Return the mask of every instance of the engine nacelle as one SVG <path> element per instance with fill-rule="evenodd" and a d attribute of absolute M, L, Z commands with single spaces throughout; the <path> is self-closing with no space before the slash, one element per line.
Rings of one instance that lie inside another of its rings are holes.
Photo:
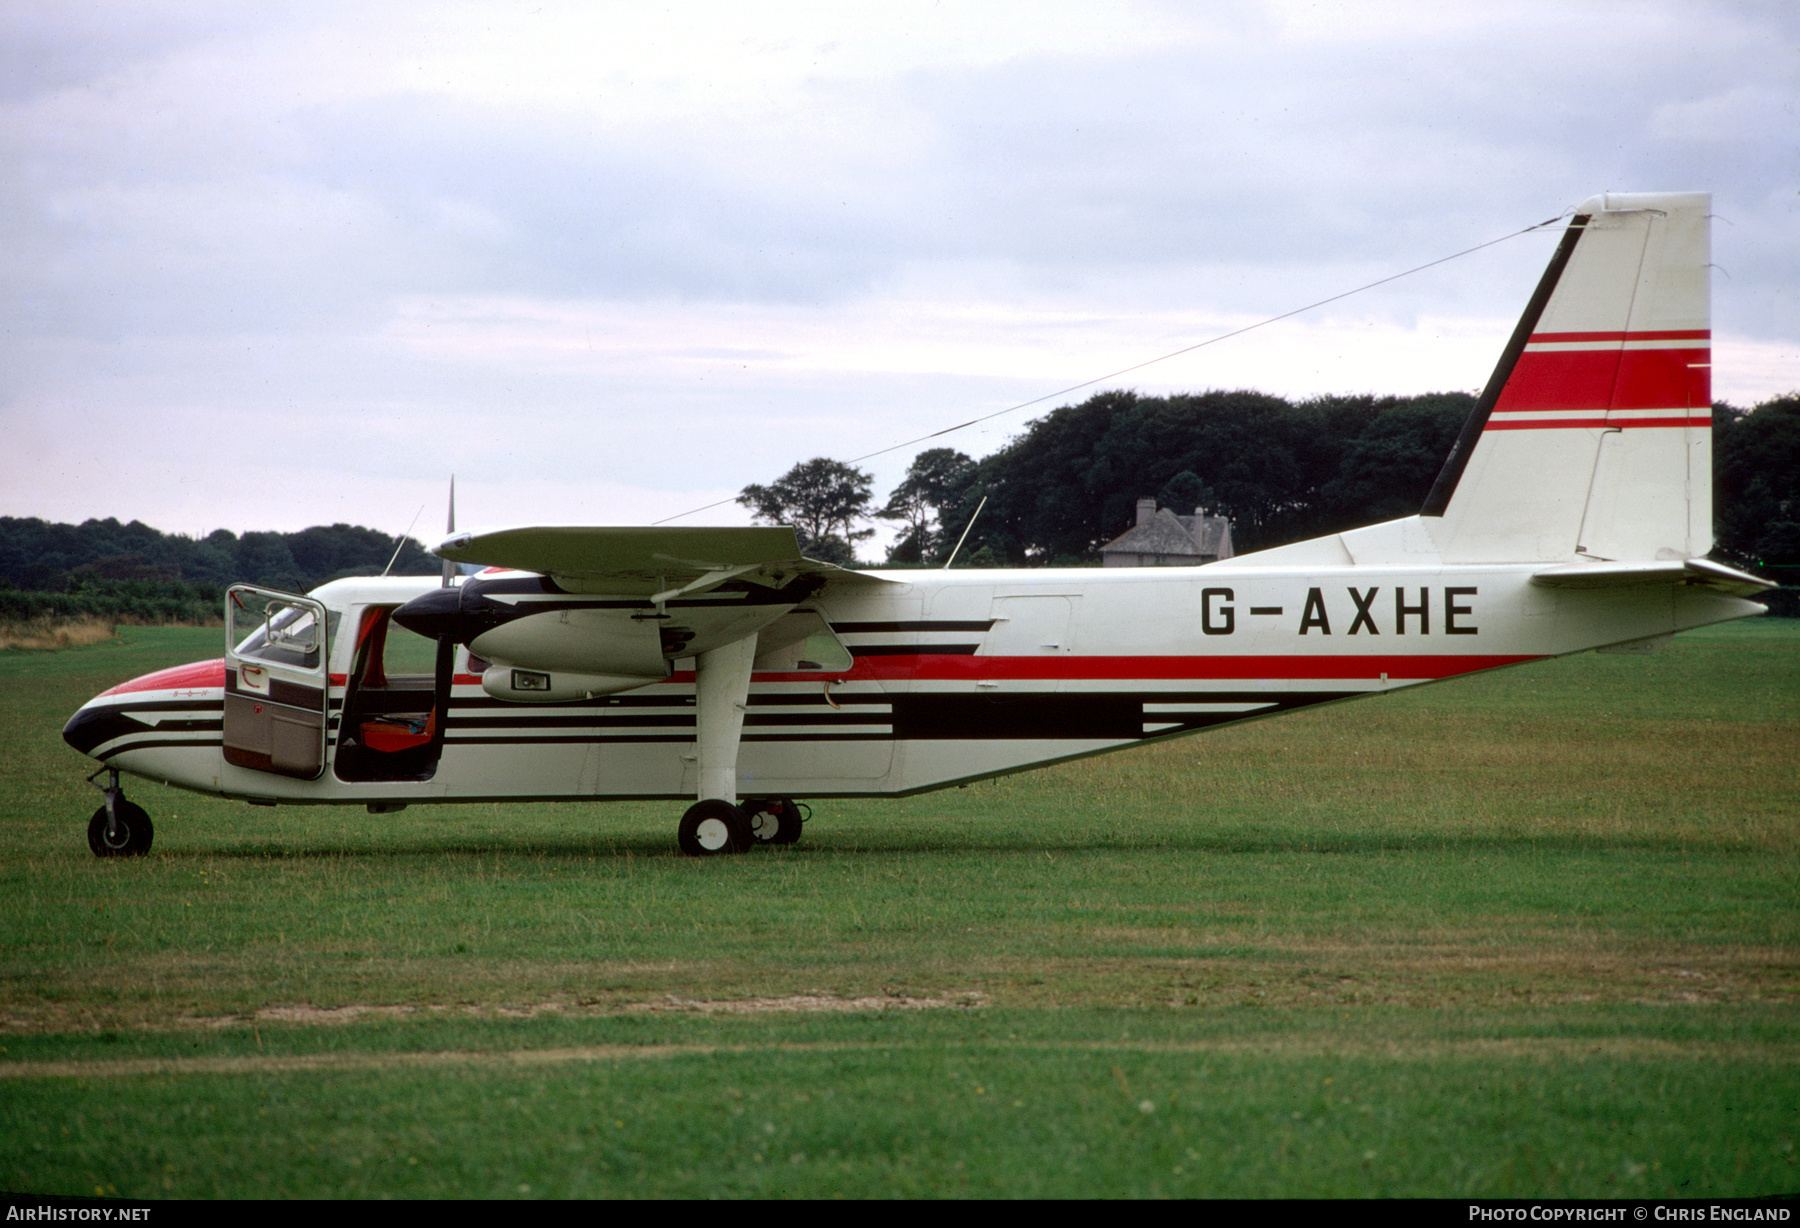
<path fill-rule="evenodd" d="M 584 699 L 633 689 L 666 680 L 669 671 L 666 661 L 662 670 L 654 676 L 552 672 L 526 669 L 506 664 L 493 664 L 482 674 L 482 687 L 489 696 L 505 701 L 523 703 L 553 703 Z"/>
<path fill-rule="evenodd" d="M 471 651 L 482 658 L 544 673 L 602 675 L 638 678 L 637 685 L 666 678 L 670 667 L 663 654 L 658 620 L 631 617 L 637 611 L 627 608 L 568 608 L 511 619 L 478 635 L 469 644 Z"/>
<path fill-rule="evenodd" d="M 473 653 L 496 663 L 483 673 L 483 688 L 490 696 L 511 702 L 540 703 L 566 702 L 628 690 L 666 680 L 672 669 L 663 655 L 657 622 L 632 618 L 629 608 L 577 609 L 536 614 L 508 621 L 476 637 L 469 646 Z"/>

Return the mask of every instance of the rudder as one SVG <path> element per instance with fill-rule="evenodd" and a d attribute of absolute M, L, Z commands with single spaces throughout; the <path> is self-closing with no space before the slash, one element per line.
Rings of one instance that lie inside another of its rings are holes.
<path fill-rule="evenodd" d="M 1597 195 L 1579 208 L 1422 512 L 1447 562 L 1497 562 L 1682 559 L 1704 555 L 1711 549 L 1711 424 L 1709 288 L 1709 193 Z"/>

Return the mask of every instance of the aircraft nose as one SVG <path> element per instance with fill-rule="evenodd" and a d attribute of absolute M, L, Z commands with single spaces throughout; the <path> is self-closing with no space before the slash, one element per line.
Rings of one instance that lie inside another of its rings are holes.
<path fill-rule="evenodd" d="M 62 732 L 65 742 L 78 752 L 86 756 L 101 744 L 125 733 L 145 730 L 149 727 L 126 715 L 117 706 L 87 706 L 76 712 L 66 724 Z"/>
<path fill-rule="evenodd" d="M 166 668 L 126 681 L 101 693 L 73 715 L 64 727 L 63 738 L 73 748 L 84 755 L 122 735 L 159 730 L 217 728 L 220 697 L 226 685 L 226 661 L 217 659 Z"/>

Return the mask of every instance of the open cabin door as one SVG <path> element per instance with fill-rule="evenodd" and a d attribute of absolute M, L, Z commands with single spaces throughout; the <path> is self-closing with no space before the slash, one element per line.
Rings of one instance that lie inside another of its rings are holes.
<path fill-rule="evenodd" d="M 453 644 L 420 636 L 392 620 L 393 606 L 361 607 L 353 629 L 354 641 L 345 683 L 333 772 L 339 780 L 361 782 L 425 781 L 433 778 L 443 750 L 448 701 L 452 685 Z"/>
<path fill-rule="evenodd" d="M 224 758 L 230 764 L 302 779 L 316 779 L 324 770 L 328 705 L 329 617 L 322 603 L 300 596 L 242 584 L 230 587 L 226 599 L 226 688 L 223 717 Z"/>

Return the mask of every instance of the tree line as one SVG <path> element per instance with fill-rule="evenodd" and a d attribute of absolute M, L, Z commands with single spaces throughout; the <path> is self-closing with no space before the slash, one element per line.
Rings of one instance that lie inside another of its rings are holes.
<path fill-rule="evenodd" d="M 162 532 L 137 520 L 122 525 L 117 519 L 91 519 L 79 525 L 46 522 L 40 519 L 0 517 L 0 581 L 18 590 L 69 592 L 98 581 L 181 581 L 190 585 L 220 587 L 244 581 L 301 593 L 341 576 L 380 574 L 399 546 L 392 574 L 435 574 L 442 566 L 419 542 L 344 523 L 312 527 L 296 532 L 246 532 L 240 536 L 222 528 L 200 539 Z"/>
<path fill-rule="evenodd" d="M 372 529 L 344 524 L 316 526 L 292 533 L 216 531 L 200 539 L 165 533 L 135 520 L 92 519 L 78 525 L 0 517 L 0 621 L 15 622 L 41 617 L 64 618 L 87 615 L 138 622 L 206 622 L 219 618 L 224 588 L 239 581 L 301 593 L 343 576 L 380 574 L 399 546 L 391 574 L 436 575 L 442 565 L 411 537 L 401 540 Z"/>
<path fill-rule="evenodd" d="M 1140 496 L 1185 514 L 1198 507 L 1230 519 L 1239 554 L 1417 513 L 1476 398 L 1460 392 L 1405 397 L 1329 396 L 1295 401 L 1246 390 L 1152 397 L 1112 390 L 1048 413 L 990 456 L 977 461 L 949 447 L 921 451 L 884 505 L 875 503 L 870 474 L 825 458 L 805 462 L 771 484 L 746 486 L 738 499 L 763 522 L 793 524 L 812 556 L 850 563 L 873 518 L 895 521 L 900 531 L 887 565 L 941 565 L 972 520 L 958 563 L 1019 567 L 1096 564 L 1099 547 L 1132 526 Z M 1714 406 L 1716 556 L 1788 584 L 1800 579 L 1800 393 L 1741 409 L 1721 401 Z"/>
<path fill-rule="evenodd" d="M 1783 584 L 1787 590 L 1770 604 L 1773 611 L 1800 617 L 1800 497 L 1800 397 L 1800 393 L 1775 398 L 1744 411 L 1723 403 L 1715 404 L 1713 440 L 1716 556 Z"/>
<path fill-rule="evenodd" d="M 792 524 L 811 556 L 853 565 L 877 518 L 895 523 L 899 535 L 883 563 L 894 566 L 941 565 L 967 527 L 958 564 L 979 566 L 1078 566 L 1098 563 L 1098 548 L 1133 525 L 1137 498 L 1148 496 L 1184 514 L 1198 507 L 1231 519 L 1240 554 L 1416 513 L 1474 402 L 1466 393 L 1441 393 L 1410 397 L 1336 396 L 1293 401 L 1248 390 L 1150 397 L 1112 390 L 1047 413 L 990 456 L 977 460 L 947 446 L 921 451 L 885 502 L 877 503 L 870 474 L 840 462 L 815 457 L 766 485 L 748 484 L 738 498 L 764 523 Z M 342 576 L 380 574 L 394 554 L 397 539 L 372 529 L 339 523 L 289 533 L 216 531 L 199 540 L 113 519 L 59 525 L 33 518 L 0 518 L 0 620 L 85 613 L 157 621 L 216 617 L 224 586 L 241 581 L 300 593 Z M 1769 599 L 1782 613 L 1800 611 L 1800 393 L 1743 408 L 1714 404 L 1715 556 L 1790 586 Z M 442 566 L 409 536 L 400 543 L 392 574 L 432 575 Z"/>

